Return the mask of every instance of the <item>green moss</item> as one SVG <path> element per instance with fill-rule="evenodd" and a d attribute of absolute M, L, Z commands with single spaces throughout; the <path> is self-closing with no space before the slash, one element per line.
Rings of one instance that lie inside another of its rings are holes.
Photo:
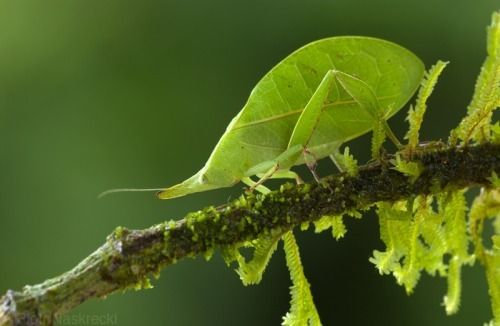
<path fill-rule="evenodd" d="M 253 194 L 242 196 L 220 208 L 209 207 L 190 214 L 181 222 L 168 221 L 158 227 L 163 233 L 163 242 L 159 242 L 162 247 L 162 259 L 171 264 L 184 257 L 194 257 L 201 253 L 207 259 L 213 256 L 214 248 L 222 248 L 226 262 L 233 261 L 241 262 L 243 258 L 239 252 L 239 248 L 253 239 L 266 238 L 280 235 L 296 225 L 305 229 L 311 221 L 317 220 L 322 216 L 347 214 L 357 218 L 361 216 L 359 210 L 366 209 L 378 201 L 392 202 L 396 203 L 403 198 L 411 198 L 420 193 L 429 194 L 441 192 L 445 189 L 458 189 L 465 184 L 484 183 L 500 165 L 497 153 L 500 147 L 485 146 L 468 148 L 466 155 L 455 149 L 434 149 L 429 152 L 415 152 L 412 161 L 422 165 L 422 171 L 412 184 L 408 182 L 408 176 L 401 172 L 390 169 L 391 165 L 387 162 L 360 168 L 356 177 L 342 175 L 325 178 L 322 182 L 300 185 L 285 184 L 278 190 L 265 195 Z M 142 284 L 144 278 L 152 270 L 158 270 L 159 263 L 153 260 L 132 260 L 110 277 L 121 286 Z M 401 274 L 401 280 L 411 290 L 419 276 L 419 269 L 409 268 L 406 274 Z M 335 238 L 341 238 L 345 233 L 345 228 L 340 218 L 331 221 Z M 123 228 L 115 230 L 110 241 L 118 239 L 125 242 L 131 232 Z M 383 256 L 376 259 L 385 267 L 396 265 L 386 264 Z M 409 219 L 400 219 L 389 223 L 412 223 Z M 134 271 L 131 264 L 140 264 L 144 269 Z M 154 256 L 156 248 L 151 251 L 144 249 L 143 253 Z M 116 265 L 115 257 L 109 262 L 109 266 Z M 456 298 L 455 292 L 451 291 L 449 297 Z M 400 202 L 398 206 L 405 206 L 404 202 Z M 407 206 L 411 206 L 409 199 Z M 396 210 L 404 210 L 400 207 Z"/>
<path fill-rule="evenodd" d="M 152 289 L 153 287 L 149 278 L 150 277 L 145 276 L 141 278 L 140 279 L 134 286 L 134 288 L 136 291 L 146 289 Z"/>
<path fill-rule="evenodd" d="M 127 234 L 128 230 L 125 228 L 121 226 L 117 226 L 119 227 L 116 227 L 113 233 L 114 238 L 119 239 L 120 239 L 125 235 Z"/>
<path fill-rule="evenodd" d="M 491 183 L 493 187 L 500 188 L 500 179 L 497 174 L 493 170 L 491 177 L 488 178 L 488 179 Z"/>

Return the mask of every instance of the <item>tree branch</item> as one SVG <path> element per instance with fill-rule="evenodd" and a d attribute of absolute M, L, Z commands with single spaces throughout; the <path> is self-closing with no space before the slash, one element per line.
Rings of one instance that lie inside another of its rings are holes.
<path fill-rule="evenodd" d="M 160 269 L 174 263 L 183 258 L 203 254 L 210 255 L 215 248 L 223 248 L 256 238 L 263 235 L 286 231 L 304 222 L 314 221 L 325 215 L 339 215 L 353 210 L 366 208 L 379 201 L 395 201 L 417 195 L 433 193 L 443 190 L 492 185 L 488 179 L 495 172 L 500 175 L 500 145 L 484 144 L 478 146 L 462 148 L 434 147 L 430 146 L 413 155 L 413 160 L 421 163 L 422 171 L 418 179 L 414 180 L 395 170 L 387 159 L 360 167 L 358 176 L 353 177 L 342 173 L 324 178 L 321 183 L 315 183 L 299 185 L 285 184 L 281 188 L 266 195 L 248 194 L 218 208 L 210 207 L 188 215 L 180 221 L 162 223 L 143 230 L 130 230 L 119 227 L 110 235 L 102 246 L 71 270 L 57 277 L 33 286 L 26 286 L 20 291 L 9 290 L 0 300 L 0 326 L 13 325 L 52 325 L 57 317 L 91 298 L 103 297 L 120 290 L 148 287 L 150 275 L 158 276 Z"/>

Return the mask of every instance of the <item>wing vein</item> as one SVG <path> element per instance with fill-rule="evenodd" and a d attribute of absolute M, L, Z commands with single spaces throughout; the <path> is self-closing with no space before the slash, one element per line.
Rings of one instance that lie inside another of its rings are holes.
<path fill-rule="evenodd" d="M 236 130 L 245 128 L 277 120 L 291 116 L 300 114 L 303 110 L 303 108 L 289 111 L 276 115 L 266 118 L 261 119 L 246 123 L 234 126 L 232 130 Z M 350 104 L 357 103 L 353 100 L 344 100 L 342 101 L 337 101 L 327 104 L 324 106 L 326 109 L 330 109 L 335 106 L 346 104 Z M 379 97 L 378 100 L 384 100 L 394 98 L 398 96 L 399 94 L 394 95 Z"/>

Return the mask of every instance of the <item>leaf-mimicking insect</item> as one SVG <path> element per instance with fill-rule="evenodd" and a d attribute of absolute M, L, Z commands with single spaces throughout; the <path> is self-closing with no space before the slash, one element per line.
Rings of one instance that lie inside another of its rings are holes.
<path fill-rule="evenodd" d="M 417 56 L 399 45 L 377 38 L 354 36 L 343 36 L 324 39 L 310 43 L 297 50 L 280 62 L 257 83 L 243 108 L 230 123 L 203 168 L 187 180 L 158 192 L 158 198 L 165 199 L 177 197 L 197 192 L 231 186 L 240 181 L 253 184 L 249 177 L 256 175 L 264 179 L 271 177 L 295 177 L 294 173 L 289 170 L 292 166 L 311 162 L 337 153 L 342 144 L 371 130 L 376 122 L 385 121 L 402 108 L 418 88 L 424 72 L 424 66 Z"/>

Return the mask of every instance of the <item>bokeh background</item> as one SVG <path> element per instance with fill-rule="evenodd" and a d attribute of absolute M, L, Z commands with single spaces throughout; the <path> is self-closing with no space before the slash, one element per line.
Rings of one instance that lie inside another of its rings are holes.
<path fill-rule="evenodd" d="M 0 2 L 0 292 L 39 282 L 68 270 L 99 246 L 114 227 L 144 228 L 167 219 L 177 219 L 208 204 L 220 204 L 241 193 L 243 187 L 203 193 L 168 201 L 159 201 L 150 193 L 117 194 L 97 201 L 97 193 L 113 187 L 157 187 L 171 185 L 194 173 L 201 167 L 231 118 L 238 112 L 257 80 L 287 54 L 312 40 L 335 35 L 369 35 L 391 40 L 413 50 L 429 66 L 439 59 L 451 61 L 432 98 L 423 129 L 423 139 L 444 139 L 463 114 L 485 53 L 485 28 L 499 2 L 491 0 L 472 1 L 398 0 L 356 1 L 352 0 L 198 1 L 67 0 Z M 383 249 L 375 216 L 368 214 L 361 220 L 349 220 L 347 237 L 336 243 L 328 232 L 316 236 L 312 231 L 298 234 L 306 271 L 324 325 L 480 325 L 491 318 L 485 280 L 480 267 L 465 268 L 462 306 L 458 314 L 447 318 L 441 305 L 447 281 L 424 275 L 414 294 L 408 297 L 391 276 L 380 276 L 368 260 L 373 249 Z M 108 316 L 100 325 L 278 325 L 289 306 L 289 279 L 281 249 L 277 251 L 260 285 L 245 288 L 218 255 L 208 263 L 202 259 L 186 260 L 164 270 L 152 290 L 112 295 L 107 299 L 87 302 L 72 312 L 76 319 L 61 321 L 60 325 L 79 324 L 79 316 Z M 368 136 L 349 144 L 362 162 L 368 159 Z M 399 135 L 404 135 L 406 108 L 390 121 Z M 334 172 L 326 161 L 319 166 L 323 174 Z"/>

